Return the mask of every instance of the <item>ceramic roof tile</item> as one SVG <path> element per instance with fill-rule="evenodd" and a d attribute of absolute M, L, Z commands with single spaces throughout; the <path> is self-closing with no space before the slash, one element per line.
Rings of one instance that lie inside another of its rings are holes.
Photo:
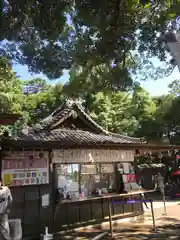
<path fill-rule="evenodd" d="M 75 136 L 77 138 L 75 139 L 82 138 L 78 140 L 81 141 L 84 139 L 84 141 L 88 141 L 88 137 L 90 142 L 91 141 L 97 139 L 97 143 L 100 139 L 103 141 L 116 141 L 120 143 L 142 143 L 141 139 L 137 138 L 133 138 L 128 136 L 112 133 L 107 131 L 100 126 L 83 110 L 81 106 L 78 102 L 68 100 L 70 101 L 67 101 L 58 108 L 50 115 L 41 121 L 32 128 L 36 131 L 36 135 L 42 138 L 42 131 L 45 131 L 47 134 L 47 130 L 50 130 L 49 135 L 46 136 L 46 138 L 50 138 L 51 137 L 53 139 L 57 138 L 61 139 L 63 138 L 65 142 L 65 137 L 62 136 L 66 136 L 67 139 L 71 137 L 71 141 Z M 82 117 L 84 121 L 86 121 L 95 129 L 97 134 L 93 133 L 95 134 L 85 131 L 83 134 L 83 131 L 78 130 L 72 131 L 74 130 L 69 130 L 69 131 L 61 129 L 58 132 L 58 133 L 54 131 L 50 131 L 55 123 L 60 122 L 58 123 L 63 123 L 66 119 L 74 114 L 75 112 L 81 119 Z"/>
<path fill-rule="evenodd" d="M 135 143 L 129 139 L 116 137 L 108 135 L 100 134 L 95 134 L 91 132 L 80 130 L 59 129 L 58 130 L 46 131 L 37 132 L 31 131 L 30 132 L 25 134 L 25 133 L 20 136 L 19 137 L 20 140 L 33 141 L 38 141 L 49 142 L 47 141 L 56 142 L 63 142 L 63 144 L 80 144 L 84 143 L 89 144 L 114 144 L 131 143 Z"/>

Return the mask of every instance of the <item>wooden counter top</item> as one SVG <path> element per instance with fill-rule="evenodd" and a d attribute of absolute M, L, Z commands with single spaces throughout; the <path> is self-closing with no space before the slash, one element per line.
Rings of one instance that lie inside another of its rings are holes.
<path fill-rule="evenodd" d="M 146 190 L 140 189 L 142 190 L 137 190 L 131 191 L 127 193 L 119 194 L 116 193 L 108 194 L 102 196 L 98 196 L 85 198 L 74 200 L 64 200 L 58 203 L 58 204 L 73 203 L 83 202 L 97 200 L 103 199 L 107 199 L 119 197 L 124 197 L 129 196 L 136 195 L 144 193 L 148 193 L 156 191 L 154 190 Z"/>

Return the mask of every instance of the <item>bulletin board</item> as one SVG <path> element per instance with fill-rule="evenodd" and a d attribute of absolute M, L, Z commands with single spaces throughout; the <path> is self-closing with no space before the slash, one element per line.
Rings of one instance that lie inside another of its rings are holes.
<path fill-rule="evenodd" d="M 132 163 L 127 162 L 125 163 L 121 163 L 119 167 L 121 169 L 123 180 L 124 186 L 126 188 L 124 189 L 128 191 L 134 189 L 139 189 L 139 187 L 136 182 L 137 181 L 135 172 L 134 167 L 132 164 Z"/>
<path fill-rule="evenodd" d="M 121 166 L 123 169 L 123 177 L 124 183 L 127 183 L 136 182 L 136 175 L 134 169 L 134 168 L 131 163 L 122 163 Z"/>
<path fill-rule="evenodd" d="M 2 179 L 4 184 L 8 186 L 23 186 L 27 185 L 48 184 L 49 182 L 49 171 L 48 156 L 48 152 L 37 152 L 39 151 L 33 152 L 29 151 L 19 152 L 11 151 L 13 152 L 5 152 L 2 162 Z"/>

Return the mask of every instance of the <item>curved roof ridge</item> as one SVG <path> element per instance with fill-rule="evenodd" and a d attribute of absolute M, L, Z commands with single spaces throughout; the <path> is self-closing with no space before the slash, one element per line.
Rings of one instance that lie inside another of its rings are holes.
<path fill-rule="evenodd" d="M 36 131 L 41 131 L 47 129 L 52 126 L 57 122 L 60 124 L 65 120 L 72 115 L 73 115 L 73 111 L 76 111 L 79 118 L 83 121 L 87 122 L 87 125 L 89 122 L 90 128 L 94 129 L 95 134 L 96 133 L 110 136 L 123 139 L 128 141 L 133 141 L 139 143 L 143 142 L 142 139 L 128 136 L 110 132 L 105 129 L 93 120 L 84 110 L 82 106 L 82 100 L 78 99 L 76 100 L 70 99 L 66 99 L 60 106 L 53 111 L 50 115 L 43 119 L 32 128 Z"/>
<path fill-rule="evenodd" d="M 78 108 L 79 112 L 80 110 L 81 112 L 86 118 L 89 122 L 90 122 L 103 133 L 106 134 L 110 133 L 102 127 L 93 120 L 83 109 L 82 106 L 76 103 L 75 102 L 75 106 Z"/>
<path fill-rule="evenodd" d="M 128 140 L 129 139 L 136 141 L 139 141 L 144 142 L 143 139 L 144 138 L 139 138 L 128 136 L 122 134 L 114 133 L 110 132 L 111 135 L 115 137 L 118 137 L 123 138 Z"/>

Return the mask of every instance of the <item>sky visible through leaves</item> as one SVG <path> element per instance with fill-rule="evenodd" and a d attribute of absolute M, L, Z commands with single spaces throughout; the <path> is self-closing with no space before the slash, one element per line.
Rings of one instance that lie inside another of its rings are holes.
<path fill-rule="evenodd" d="M 178 79 L 180 78 L 180 74 L 177 68 L 178 67 L 176 67 L 172 74 L 169 76 L 165 78 L 159 79 L 155 81 L 156 80 L 152 80 L 142 81 L 141 83 L 142 87 L 144 87 L 151 95 L 156 96 L 160 95 L 167 94 L 168 90 L 168 86 L 174 79 Z M 22 78 L 22 79 L 27 80 L 37 77 L 41 77 L 47 79 L 44 75 L 40 74 L 40 75 L 31 74 L 26 66 L 23 66 L 19 64 L 13 66 L 14 70 L 14 71 L 18 73 L 16 74 Z M 64 71 L 64 72 L 63 76 L 59 79 L 52 81 L 47 81 L 51 84 L 54 84 L 60 81 L 63 83 L 67 82 L 69 78 L 68 71 Z"/>

